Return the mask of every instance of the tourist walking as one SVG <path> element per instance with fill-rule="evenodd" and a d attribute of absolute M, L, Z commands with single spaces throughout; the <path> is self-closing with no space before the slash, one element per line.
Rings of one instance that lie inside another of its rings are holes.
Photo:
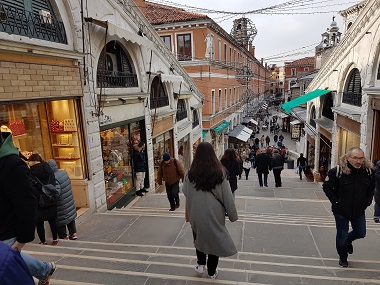
<path fill-rule="evenodd" d="M 272 169 L 274 176 L 275 183 L 275 187 L 282 187 L 281 175 L 282 169 L 283 171 L 284 160 L 277 149 L 276 148 L 273 152 L 272 165 Z"/>
<path fill-rule="evenodd" d="M 59 239 L 64 239 L 77 240 L 77 235 L 76 224 L 75 220 L 77 216 L 76 207 L 74 201 L 72 190 L 72 186 L 71 181 L 66 171 L 62 169 L 58 169 L 58 165 L 54 159 L 47 160 L 47 162 L 53 171 L 57 182 L 60 186 L 61 191 L 57 201 L 57 212 L 56 225 Z"/>
<path fill-rule="evenodd" d="M 263 134 L 262 137 L 260 139 L 261 148 L 263 148 L 264 147 L 265 137 Z"/>
<path fill-rule="evenodd" d="M 307 159 L 303 156 L 303 152 L 302 154 L 301 152 L 299 158 L 297 158 L 297 164 L 300 180 L 302 180 L 302 173 L 303 171 L 306 177 L 306 173 Z"/>
<path fill-rule="evenodd" d="M 267 179 L 269 172 L 272 168 L 272 163 L 271 158 L 267 155 L 265 151 L 259 150 L 258 151 L 256 157 L 256 170 L 258 177 L 260 187 L 263 187 L 263 185 L 268 188 Z"/>
<path fill-rule="evenodd" d="M 251 167 L 251 163 L 249 159 L 250 158 L 246 158 L 244 162 L 243 163 L 243 169 L 245 173 L 246 179 L 247 181 L 248 179 L 249 174 Z"/>
<path fill-rule="evenodd" d="M 276 146 L 278 139 L 278 135 L 276 134 L 274 136 L 274 140 Z"/>
<path fill-rule="evenodd" d="M 186 218 L 190 223 L 193 234 L 194 242 L 194 246 L 196 250 L 197 262 L 195 269 L 198 274 L 203 274 L 207 266 L 208 278 L 216 279 L 218 275 L 217 269 L 219 257 L 226 257 L 231 256 L 237 253 L 235 245 L 225 225 L 226 215 L 231 222 L 237 221 L 238 217 L 234 201 L 228 180 L 228 174 L 223 166 L 216 156 L 211 144 L 206 142 L 201 142 L 198 146 L 191 166 L 185 177 L 183 185 L 183 192 L 186 197 Z"/>
<path fill-rule="evenodd" d="M 266 142 L 266 146 L 269 147 L 270 143 L 270 138 L 268 134 L 265 139 Z"/>
<path fill-rule="evenodd" d="M 135 194 L 138 196 L 144 196 L 143 192 L 144 193 L 148 192 L 144 187 L 145 175 L 147 167 L 147 163 L 145 153 L 145 142 L 141 141 L 139 143 L 134 145 L 133 160 L 133 165 L 136 177 L 136 190 Z"/>
<path fill-rule="evenodd" d="M 158 174 L 157 181 L 159 185 L 162 185 L 162 180 L 166 181 L 165 182 L 165 186 L 167 195 L 170 205 L 169 211 L 173 211 L 180 207 L 179 188 L 179 181 L 184 179 L 185 171 L 181 164 L 175 158 L 171 158 L 169 153 L 163 153 L 163 159 L 160 164 L 158 170 Z"/>
<path fill-rule="evenodd" d="M 332 211 L 335 217 L 336 231 L 336 247 L 339 257 L 339 266 L 344 267 L 348 267 L 348 263 L 347 259 L 348 255 L 353 253 L 353 247 L 352 242 L 357 239 L 364 238 L 366 234 L 366 227 L 365 210 L 372 202 L 375 185 L 375 181 L 372 175 L 372 164 L 366 159 L 363 151 L 357 147 L 349 149 L 346 154 L 341 157 L 337 166 L 329 170 L 326 178 L 323 184 L 323 190 L 330 201 L 332 205 Z M 352 230 L 349 232 L 349 223 L 351 223 Z"/>
<path fill-rule="evenodd" d="M 237 178 L 241 173 L 239 162 L 237 158 L 236 153 L 234 149 L 230 148 L 225 150 L 224 154 L 221 160 L 222 165 L 225 167 L 228 173 L 228 179 L 230 186 L 230 188 L 232 192 L 234 197 L 235 197 L 235 192 L 238 188 L 237 183 Z"/>

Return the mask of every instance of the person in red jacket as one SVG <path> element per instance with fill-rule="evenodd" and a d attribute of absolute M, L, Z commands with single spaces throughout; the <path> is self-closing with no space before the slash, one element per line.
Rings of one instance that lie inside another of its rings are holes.
<path fill-rule="evenodd" d="M 160 164 L 158 171 L 158 176 L 157 181 L 159 185 L 162 185 L 162 180 L 166 181 L 165 182 L 165 186 L 167 195 L 170 205 L 170 210 L 168 211 L 173 211 L 180 206 L 179 191 L 179 181 L 184 179 L 185 171 L 180 162 L 175 159 L 176 158 L 171 158 L 169 153 L 164 153 L 162 162 Z"/>

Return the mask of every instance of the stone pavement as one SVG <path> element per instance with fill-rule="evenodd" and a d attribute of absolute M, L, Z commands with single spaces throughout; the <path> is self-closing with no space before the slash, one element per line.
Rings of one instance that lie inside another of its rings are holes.
<path fill-rule="evenodd" d="M 43 260 L 57 262 L 57 270 L 50 284 L 55 285 L 76 285 L 99 284 L 105 285 L 134 284 L 155 285 L 236 284 L 374 284 L 380 284 L 380 250 L 379 243 L 380 226 L 372 221 L 372 206 L 367 213 L 367 238 L 354 242 L 354 252 L 349 258 L 350 268 L 339 268 L 335 245 L 335 228 L 329 205 L 319 185 L 299 179 L 293 170 L 284 169 L 283 174 L 283 188 L 275 188 L 272 172 L 270 176 L 269 187 L 259 187 L 256 175 L 252 169 L 248 180 L 239 180 L 236 201 L 240 220 L 234 223 L 227 222 L 227 226 L 238 250 L 238 254 L 229 258 L 221 258 L 218 268 L 220 273 L 217 280 L 206 279 L 206 273 L 201 277 L 195 273 L 194 268 L 196 261 L 192 240 L 191 228 L 184 218 L 185 197 L 181 194 L 181 207 L 173 212 L 169 212 L 169 205 L 165 194 L 150 194 L 137 198 L 125 208 L 94 215 L 78 226 L 78 241 L 63 241 L 57 246 L 41 246 L 35 242 L 26 246 L 25 251 Z"/>

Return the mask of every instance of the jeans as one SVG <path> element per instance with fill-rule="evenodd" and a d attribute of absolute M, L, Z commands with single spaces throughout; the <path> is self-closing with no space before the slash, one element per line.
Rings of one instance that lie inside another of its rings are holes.
<path fill-rule="evenodd" d="M 273 169 L 273 171 L 275 182 L 275 187 L 282 187 L 281 174 L 282 169 Z"/>
<path fill-rule="evenodd" d="M 306 177 L 306 166 L 299 166 L 299 174 L 301 181 L 302 179 L 302 171 L 303 171 Z"/>
<path fill-rule="evenodd" d="M 347 244 L 351 243 L 357 239 L 364 238 L 366 234 L 366 225 L 365 214 L 359 217 L 353 218 L 349 218 L 336 214 L 334 214 L 335 219 L 336 223 L 336 248 L 341 260 L 346 261 L 348 256 L 347 249 Z M 351 222 L 352 231 L 349 232 L 349 222 Z"/>
<path fill-rule="evenodd" d="M 263 185 L 263 180 L 262 176 L 264 176 L 264 186 L 268 186 L 267 185 L 267 176 L 268 176 L 267 174 L 259 173 L 258 174 L 258 178 L 260 187 L 262 187 Z"/>
<path fill-rule="evenodd" d="M 67 237 L 67 233 L 66 228 L 67 226 L 68 231 L 70 236 L 74 236 L 72 235 L 77 232 L 76 229 L 75 218 L 73 221 L 66 225 L 59 226 L 57 227 L 58 235 L 60 239 L 63 239 Z"/>
<path fill-rule="evenodd" d="M 249 175 L 250 169 L 251 168 L 246 169 L 248 168 L 244 168 L 246 178 L 247 180 Z"/>
<path fill-rule="evenodd" d="M 166 188 L 167 197 L 169 201 L 171 209 L 175 209 L 177 203 L 179 206 L 180 201 L 179 196 L 179 181 L 171 185 L 167 184 L 167 183 L 165 184 Z"/>
<path fill-rule="evenodd" d="M 43 279 L 50 273 L 51 267 L 50 263 L 46 262 L 43 262 L 36 259 L 29 255 L 29 254 L 21 252 L 21 256 L 25 262 L 32 276 L 33 276 L 39 280 Z M 2 241 L 10 246 L 16 241 L 16 238 L 12 238 L 10 239 L 9 239 Z"/>
<path fill-rule="evenodd" d="M 208 256 L 207 263 L 208 276 L 212 276 L 215 274 L 219 259 L 219 257 L 211 254 L 209 254 Z M 206 265 L 206 254 L 197 250 L 196 251 L 197 259 L 197 263 L 200 265 Z"/>
<path fill-rule="evenodd" d="M 376 218 L 380 218 L 380 205 L 376 203 L 375 202 L 374 209 L 374 217 Z"/>
<path fill-rule="evenodd" d="M 145 172 L 136 172 L 136 192 L 141 190 L 144 189 L 144 182 L 145 176 Z"/>

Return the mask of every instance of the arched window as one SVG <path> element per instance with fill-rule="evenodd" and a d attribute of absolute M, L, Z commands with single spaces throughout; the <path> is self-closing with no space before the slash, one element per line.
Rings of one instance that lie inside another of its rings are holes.
<path fill-rule="evenodd" d="M 176 116 L 177 122 L 182 120 L 186 118 L 187 118 L 187 113 L 185 101 L 183 99 L 179 99 L 177 105 L 177 111 Z"/>
<path fill-rule="evenodd" d="M 322 115 L 327 118 L 331 120 L 334 120 L 334 115 L 332 110 L 333 104 L 332 92 L 328 92 L 324 97 L 323 107 L 322 111 Z"/>
<path fill-rule="evenodd" d="M 192 115 L 193 113 L 193 119 L 192 117 L 193 121 L 192 126 L 194 128 L 199 125 L 199 121 L 198 114 L 197 110 L 193 110 Z"/>
<path fill-rule="evenodd" d="M 169 99 L 166 93 L 160 78 L 161 77 L 157 76 L 153 79 L 151 86 L 150 93 L 150 107 L 151 109 L 163 107 L 169 105 Z"/>
<path fill-rule="evenodd" d="M 359 70 L 355 68 L 350 73 L 348 77 L 348 82 L 346 86 L 345 90 L 343 94 L 342 102 L 348 104 L 361 107 L 362 103 L 362 91 L 360 74 Z"/>
<path fill-rule="evenodd" d="M 316 117 L 316 113 L 315 106 L 312 106 L 311 112 L 310 115 L 310 125 L 314 127 L 315 128 L 316 128 L 316 124 L 315 121 Z"/>
<path fill-rule="evenodd" d="M 117 88 L 134 87 L 138 87 L 137 75 L 135 73 L 133 69 L 128 56 L 116 40 L 108 43 L 101 53 L 99 59 L 97 69 L 97 88 Z"/>

